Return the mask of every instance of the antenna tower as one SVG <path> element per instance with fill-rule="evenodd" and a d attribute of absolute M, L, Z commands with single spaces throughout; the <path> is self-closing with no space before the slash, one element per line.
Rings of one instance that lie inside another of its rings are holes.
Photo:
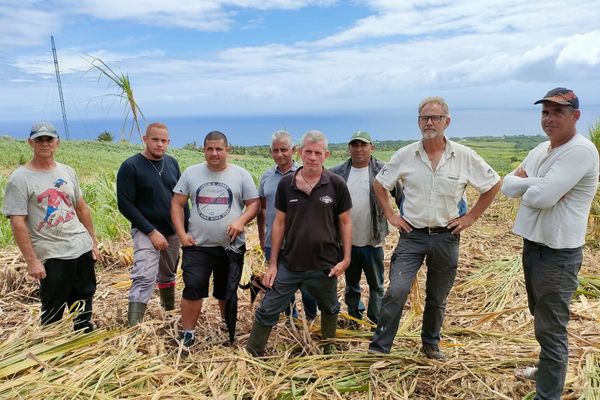
<path fill-rule="evenodd" d="M 59 97 L 61 106 L 63 120 L 66 139 L 68 140 L 70 139 L 68 126 L 65 107 L 60 76 L 59 66 L 58 61 L 57 54 L 55 46 L 54 38 L 51 34 L 51 40 L 54 62 L 55 70 L 56 74 L 56 78 L 58 86 Z"/>

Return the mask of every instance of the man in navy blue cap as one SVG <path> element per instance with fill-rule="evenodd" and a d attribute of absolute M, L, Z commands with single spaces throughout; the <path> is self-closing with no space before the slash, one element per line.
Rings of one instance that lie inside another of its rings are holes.
<path fill-rule="evenodd" d="M 536 381 L 536 399 L 561 399 L 568 363 L 568 344 L 567 329 L 570 301 L 578 285 L 577 274 L 581 265 L 588 215 L 598 185 L 599 161 L 597 148 L 585 137 L 577 133 L 576 124 L 580 116 L 579 101 L 573 90 L 559 87 L 552 90 L 534 104 L 542 104 L 541 125 L 549 140 L 539 145 L 530 152 L 519 167 L 505 177 L 501 192 L 511 197 L 520 198 L 521 204 L 513 229 L 514 233 L 523 237 L 523 263 L 529 309 L 534 318 L 535 336 L 541 347 L 538 367 L 516 370 L 517 375 Z"/>
<path fill-rule="evenodd" d="M 33 159 L 17 169 L 10 175 L 5 193 L 4 214 L 9 218 L 14 238 L 26 261 L 28 274 L 41 282 L 39 290 L 42 306 L 41 323 L 46 324 L 61 320 L 66 303 L 69 308 L 77 302 L 81 303 L 80 311 L 74 319 L 74 330 L 84 329 L 87 333 L 94 329 L 91 322 L 92 300 L 96 287 L 94 263 L 100 256 L 89 208 L 83 198 L 75 171 L 70 167 L 55 161 L 54 156 L 59 146 L 59 137 L 54 126 L 48 122 L 40 122 L 33 125 L 28 142 L 33 150 Z"/>

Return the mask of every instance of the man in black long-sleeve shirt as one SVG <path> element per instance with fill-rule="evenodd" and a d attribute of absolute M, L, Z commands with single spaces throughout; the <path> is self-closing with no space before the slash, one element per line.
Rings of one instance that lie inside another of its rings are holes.
<path fill-rule="evenodd" d="M 124 161 L 117 174 L 117 195 L 119 211 L 131 222 L 134 251 L 134 264 L 131 272 L 132 284 L 129 295 L 128 322 L 129 326 L 135 325 L 142 320 L 155 283 L 158 285 L 162 305 L 167 311 L 175 309 L 175 285 L 180 243 L 171 222 L 170 209 L 173 188 L 181 175 L 179 165 L 174 158 L 165 154 L 170 141 L 167 127 L 161 123 L 153 123 L 148 126 L 143 139 L 145 146 L 144 151 L 133 156 Z"/>

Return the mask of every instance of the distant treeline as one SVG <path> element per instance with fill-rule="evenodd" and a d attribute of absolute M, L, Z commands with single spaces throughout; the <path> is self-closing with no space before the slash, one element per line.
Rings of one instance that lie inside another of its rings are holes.
<path fill-rule="evenodd" d="M 540 143 L 547 140 L 547 137 L 542 135 L 529 136 L 525 135 L 506 135 L 504 136 L 457 137 L 451 137 L 450 139 L 456 142 L 478 143 L 497 142 L 501 142 L 514 143 L 514 148 L 518 150 L 527 150 L 531 149 Z M 230 150 L 230 154 L 247 155 L 263 155 L 268 151 L 269 145 L 265 145 L 243 146 L 231 145 Z M 375 142 L 376 150 L 385 151 L 393 151 L 412 143 L 416 140 L 385 140 Z M 342 152 L 345 154 L 347 150 L 347 143 L 329 143 L 329 149 L 334 155 Z M 202 146 L 195 141 L 183 146 L 183 149 L 199 151 L 202 151 Z"/>

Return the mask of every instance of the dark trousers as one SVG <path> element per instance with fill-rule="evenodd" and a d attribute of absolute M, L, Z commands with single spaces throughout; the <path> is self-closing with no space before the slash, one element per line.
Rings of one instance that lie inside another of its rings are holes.
<path fill-rule="evenodd" d="M 304 310 L 307 320 L 315 320 L 317 313 L 317 301 L 309 292 L 303 285 L 300 288 L 302 302 Z M 293 317 L 297 317 L 298 313 L 295 304 L 295 293 L 291 295 L 290 303 L 285 311 L 285 315 L 289 316 L 291 313 Z M 271 252 L 271 247 L 265 247 L 264 252 L 267 263 L 270 258 Z"/>
<path fill-rule="evenodd" d="M 570 312 L 569 308 L 571 299 L 578 285 L 577 275 L 582 262 L 582 248 L 570 249 L 553 249 L 546 246 L 529 241 L 525 239 L 523 247 L 523 262 L 529 309 L 534 318 L 534 328 L 536 339 L 541 347 L 538 370 L 536 377 L 536 399 L 544 400 L 553 399 L 560 399 L 563 389 L 568 363 L 568 343 L 567 328 Z"/>
<path fill-rule="evenodd" d="M 377 328 L 369 348 L 378 352 L 389 353 L 399 326 L 401 315 L 413 282 L 424 260 L 427 266 L 426 297 L 421 336 L 422 342 L 428 344 L 438 344 L 440 340 L 440 333 L 444 317 L 447 298 L 455 279 L 459 252 L 459 237 L 449 232 L 430 234 L 425 230 L 414 229 L 410 232 L 402 232 L 397 246 L 392 256 L 390 270 L 389 285 L 384 297 Z"/>
<path fill-rule="evenodd" d="M 345 272 L 345 280 L 346 284 L 345 295 L 345 302 L 347 306 L 349 315 L 358 319 L 362 319 L 362 315 L 365 310 L 365 306 L 361 299 L 361 290 L 360 283 L 362 272 L 364 272 L 369 288 L 369 297 L 367 313 L 368 319 L 377 324 L 379 318 L 380 310 L 384 293 L 384 254 L 382 247 L 364 246 L 352 246 L 351 261 L 349 266 Z"/>
<path fill-rule="evenodd" d="M 255 320 L 265 326 L 273 326 L 277 324 L 279 318 L 279 314 L 285 310 L 288 306 L 290 297 L 303 285 L 316 300 L 319 308 L 323 314 L 327 314 L 331 315 L 339 313 L 340 305 L 337 296 L 337 277 L 328 277 L 329 271 L 314 270 L 298 272 L 289 270 L 280 264 L 278 270 L 273 287 L 266 292 L 260 307 L 256 310 Z"/>
<path fill-rule="evenodd" d="M 62 259 L 49 259 L 45 261 L 46 277 L 40 281 L 41 315 L 41 323 L 45 325 L 61 320 L 66 304 L 69 308 L 78 301 L 83 301 L 83 309 L 74 319 L 74 330 L 84 329 L 89 332 L 94 328 L 91 323 L 92 307 L 92 299 L 96 289 L 96 280 L 92 252 L 90 251 L 77 258 L 68 260 Z"/>

